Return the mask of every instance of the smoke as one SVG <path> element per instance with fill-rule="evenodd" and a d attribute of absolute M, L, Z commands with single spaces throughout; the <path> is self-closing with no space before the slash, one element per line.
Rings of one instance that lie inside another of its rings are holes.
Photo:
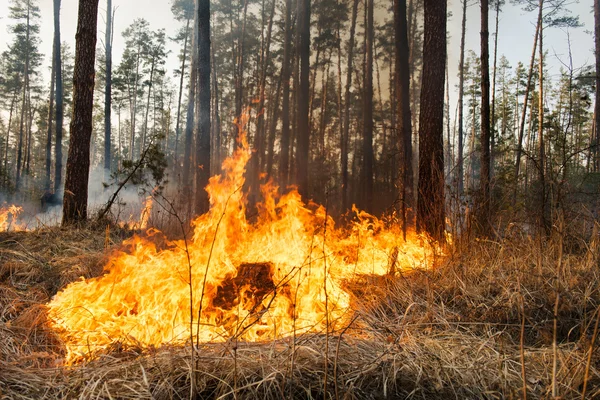
<path fill-rule="evenodd" d="M 62 187 L 56 197 L 52 199 L 54 203 L 47 203 L 44 210 L 41 197 L 24 201 L 14 202 L 9 195 L 0 192 L 0 209 L 12 204 L 24 208 L 15 222 L 20 228 L 30 230 L 60 225 L 62 218 L 62 194 L 64 189 Z M 126 223 L 137 222 L 144 207 L 143 203 L 150 188 L 146 186 L 128 184 L 120 191 L 116 201 L 111 208 L 111 214 L 114 220 Z M 94 218 L 101 209 L 103 209 L 118 187 L 117 183 L 111 179 L 107 182 L 105 171 L 101 166 L 90 171 L 88 187 L 88 218 Z"/>

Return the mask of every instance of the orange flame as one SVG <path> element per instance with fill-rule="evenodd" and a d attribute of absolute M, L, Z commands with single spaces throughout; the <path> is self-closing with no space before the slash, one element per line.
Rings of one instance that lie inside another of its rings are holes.
<path fill-rule="evenodd" d="M 147 196 L 143 203 L 143 208 L 140 216 L 139 229 L 143 230 L 147 229 L 148 225 L 148 222 L 152 211 L 153 205 L 153 197 L 151 196 Z"/>
<path fill-rule="evenodd" d="M 244 194 L 241 189 L 244 182 L 245 167 L 250 157 L 247 140 L 243 135 L 235 154 L 223 162 L 223 175 L 212 177 L 206 189 L 210 195 L 210 211 L 194 220 L 194 233 L 190 239 L 170 242 L 158 249 L 151 230 L 148 238 L 135 237 L 127 242 L 131 247 L 131 253 L 117 252 L 106 267 L 107 274 L 97 278 L 72 283 L 49 303 L 49 318 L 66 343 L 68 362 L 91 356 L 117 342 L 147 346 L 189 343 L 190 339 L 202 342 L 231 340 L 265 341 L 296 334 L 340 329 L 350 320 L 350 295 L 343 284 L 361 274 L 387 274 L 391 269 L 402 270 L 426 267 L 433 251 L 418 234 L 409 233 L 405 242 L 398 227 L 387 228 L 382 221 L 356 209 L 356 222 L 348 229 L 336 228 L 324 207 L 305 205 L 296 189 L 279 196 L 277 185 L 270 183 L 262 186 L 263 202 L 258 206 L 259 214 L 256 222 L 251 223 L 246 219 Z"/>
<path fill-rule="evenodd" d="M 23 229 L 18 225 L 16 221 L 18 217 L 23 210 L 21 206 L 11 205 L 1 208 L 0 209 L 0 232 L 8 231 L 11 227 L 15 231 L 19 231 Z"/>

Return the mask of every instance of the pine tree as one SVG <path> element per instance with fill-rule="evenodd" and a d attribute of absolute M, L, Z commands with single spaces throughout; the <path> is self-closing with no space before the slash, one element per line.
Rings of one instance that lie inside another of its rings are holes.
<path fill-rule="evenodd" d="M 88 183 L 90 160 L 90 142 L 92 130 L 92 118 L 95 66 L 96 39 L 98 6 L 98 0 L 80 0 L 79 2 L 75 57 L 74 82 L 73 116 L 70 126 L 70 142 L 66 173 L 62 224 L 64 226 L 87 220 Z"/>

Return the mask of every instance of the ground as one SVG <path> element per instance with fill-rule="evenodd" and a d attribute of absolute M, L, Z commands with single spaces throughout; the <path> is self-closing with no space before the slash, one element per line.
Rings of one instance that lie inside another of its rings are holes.
<path fill-rule="evenodd" d="M 585 398 L 600 397 L 600 357 L 596 340 L 600 294 L 599 241 L 596 235 L 576 246 L 565 245 L 564 238 L 552 237 L 542 242 L 520 233 L 497 241 L 477 240 L 454 244 L 431 270 L 408 272 L 398 268 L 392 276 L 365 276 L 345 284 L 353 294 L 353 316 L 344 329 L 263 343 L 231 342 L 201 345 L 193 355 L 190 346 L 143 349 L 116 345 L 100 357 L 65 367 L 64 352 L 60 337 L 47 324 L 45 304 L 59 290 L 80 277 L 98 276 L 113 249 L 120 248 L 122 239 L 131 233 L 95 227 L 76 230 L 48 229 L 32 232 L 0 233 L 0 399 L 113 398 L 184 399 L 195 393 L 196 398 L 278 399 L 285 398 L 373 399 L 388 398 L 522 398 L 525 385 L 528 398 L 582 398 L 586 379 Z"/>

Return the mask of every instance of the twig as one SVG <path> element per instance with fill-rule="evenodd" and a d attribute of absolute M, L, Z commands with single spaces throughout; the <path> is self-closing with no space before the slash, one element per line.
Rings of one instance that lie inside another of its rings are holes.
<path fill-rule="evenodd" d="M 586 400 L 585 399 L 589 377 L 589 372 L 591 364 L 593 352 L 598 331 L 599 324 L 600 318 L 600 305 L 596 311 L 596 322 L 595 322 L 593 334 L 589 349 L 586 365 L 583 384 L 582 395 L 582 400 Z"/>

